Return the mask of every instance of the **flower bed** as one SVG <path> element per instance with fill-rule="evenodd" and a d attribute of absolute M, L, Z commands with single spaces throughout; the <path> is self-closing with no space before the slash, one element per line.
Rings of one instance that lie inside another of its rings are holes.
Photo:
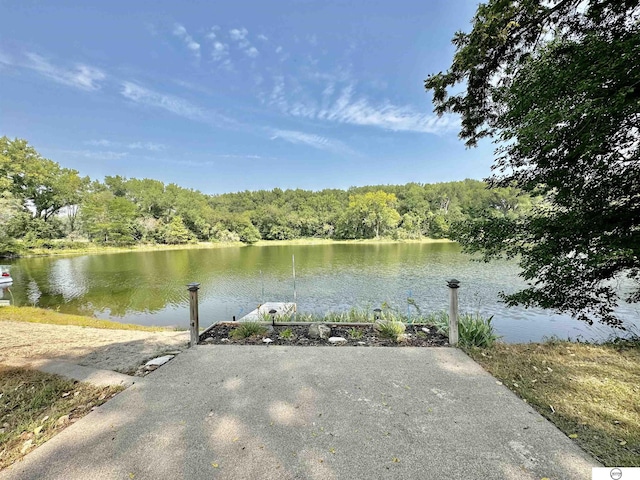
<path fill-rule="evenodd" d="M 237 329 L 242 327 L 242 322 L 226 322 L 216 324 L 200 336 L 200 344 L 227 344 L 262 345 L 319 346 L 327 345 L 342 346 L 386 346 L 401 347 L 405 346 L 418 347 L 448 346 L 448 338 L 437 332 L 435 328 L 415 325 L 407 325 L 404 334 L 396 338 L 387 338 L 378 331 L 375 324 L 359 325 L 321 324 L 329 328 L 330 332 L 324 334 L 322 338 L 310 333 L 310 329 L 318 329 L 308 324 L 304 325 L 275 325 L 261 324 L 264 331 L 243 337 L 233 332 Z"/>

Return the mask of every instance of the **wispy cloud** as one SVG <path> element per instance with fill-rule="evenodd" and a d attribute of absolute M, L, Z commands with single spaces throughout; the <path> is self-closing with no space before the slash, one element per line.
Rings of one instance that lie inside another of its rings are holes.
<path fill-rule="evenodd" d="M 231 29 L 229 32 L 229 35 L 232 41 L 236 42 L 240 50 L 242 50 L 245 54 L 251 58 L 255 58 L 259 55 L 259 51 L 256 47 L 252 45 L 248 38 L 249 31 L 244 27 L 242 28 Z"/>
<path fill-rule="evenodd" d="M 94 160 L 106 160 L 111 161 L 116 160 L 120 160 L 127 157 L 130 154 L 127 152 L 105 151 L 81 150 L 70 150 L 64 152 L 68 154 L 83 157 Z"/>
<path fill-rule="evenodd" d="M 108 147 L 115 146 L 114 142 L 107 140 L 102 139 L 98 140 L 91 140 L 84 142 L 86 144 L 92 146 L 104 147 Z"/>
<path fill-rule="evenodd" d="M 179 79 L 172 79 L 172 82 L 179 86 L 192 91 L 203 94 L 210 95 L 212 94 L 212 91 L 208 88 L 202 85 L 191 82 L 186 81 L 178 78 Z"/>
<path fill-rule="evenodd" d="M 126 81 L 121 83 L 121 95 L 126 98 L 138 104 L 153 108 L 161 109 L 185 118 L 214 126 L 238 127 L 242 125 L 234 119 L 212 110 L 205 109 L 183 98 L 149 89 L 133 82 Z"/>
<path fill-rule="evenodd" d="M 151 90 L 131 82 L 125 81 L 122 85 L 121 95 L 134 102 L 151 107 L 163 109 L 179 116 L 193 120 L 200 121 L 206 121 L 208 117 L 207 113 L 200 107 L 191 103 L 188 101 L 179 97 L 158 92 Z"/>
<path fill-rule="evenodd" d="M 269 40 L 267 36 L 263 34 L 259 34 L 258 36 L 257 34 L 257 38 L 262 41 L 267 42 Z"/>
<path fill-rule="evenodd" d="M 366 97 L 354 98 L 352 84 L 343 89 L 340 95 L 329 108 L 318 111 L 315 115 L 318 119 L 363 126 L 371 126 L 392 131 L 401 131 L 439 134 L 457 128 L 457 120 L 453 117 L 448 116 L 440 117 L 430 114 L 425 114 L 418 112 L 410 106 L 400 106 L 394 105 L 387 101 L 374 106 Z"/>
<path fill-rule="evenodd" d="M 260 156 L 262 155 L 248 154 L 217 154 L 216 157 L 221 158 L 245 159 L 263 159 L 266 157 Z M 271 158 L 272 157 L 268 157 L 266 158 Z"/>
<path fill-rule="evenodd" d="M 155 152 L 161 151 L 167 149 L 166 145 L 152 142 L 134 142 L 130 143 L 120 142 L 103 139 L 91 140 L 84 142 L 87 145 L 98 147 L 127 149 L 134 150 L 143 150 Z"/>
<path fill-rule="evenodd" d="M 411 132 L 441 134 L 458 128 L 458 121 L 455 117 L 447 116 L 439 117 L 434 115 L 419 112 L 410 106 L 397 106 L 388 101 L 375 104 L 364 96 L 355 97 L 355 83 L 351 82 L 339 90 L 337 84 L 340 79 L 329 78 L 318 102 L 304 98 L 300 91 L 295 95 L 287 95 L 283 76 L 275 76 L 273 80 L 273 87 L 270 98 L 270 103 L 284 113 L 291 116 L 358 126 L 369 126 L 396 132 Z"/>
<path fill-rule="evenodd" d="M 46 77 L 58 83 L 88 91 L 93 91 L 101 89 L 101 82 L 106 79 L 106 74 L 98 68 L 82 64 L 78 64 L 72 69 L 55 66 L 43 57 L 34 53 L 30 52 L 26 54 L 27 61 L 13 65 L 16 65 L 33 70 Z"/>
<path fill-rule="evenodd" d="M 144 150 L 156 152 L 161 151 L 166 149 L 166 146 L 162 144 L 150 142 L 135 142 L 127 145 L 127 148 L 135 150 Z"/>
<path fill-rule="evenodd" d="M 229 32 L 230 38 L 235 41 L 246 41 L 246 38 L 248 34 L 248 30 L 245 28 L 242 28 L 238 29 L 231 29 Z"/>
<path fill-rule="evenodd" d="M 318 149 L 329 151 L 340 154 L 355 154 L 355 152 L 341 141 L 314 134 L 309 134 L 304 132 L 289 130 L 281 130 L 275 129 L 271 131 L 271 140 L 281 139 L 290 143 L 305 145 Z"/>
<path fill-rule="evenodd" d="M 193 53 L 196 58 L 200 59 L 200 51 L 201 45 L 193 39 L 192 35 L 189 35 L 186 29 L 183 25 L 179 24 L 174 25 L 173 33 L 175 36 L 183 40 L 188 49 Z"/>
<path fill-rule="evenodd" d="M 211 41 L 211 58 L 214 62 L 218 62 L 221 67 L 227 70 L 233 70 L 233 65 L 229 57 L 229 44 L 224 42 L 219 33 L 220 27 L 216 25 L 212 27 L 210 32 L 205 37 Z"/>
<path fill-rule="evenodd" d="M 13 62 L 10 56 L 5 53 L 1 51 L 0 52 L 0 65 L 11 66 L 13 65 Z"/>
<path fill-rule="evenodd" d="M 220 27 L 216 25 L 215 24 L 205 36 L 205 38 L 212 40 L 216 39 L 217 37 L 217 33 L 220 29 Z"/>
<path fill-rule="evenodd" d="M 228 44 L 219 41 L 215 41 L 212 45 L 212 52 L 211 56 L 213 60 L 218 61 L 223 59 L 227 57 L 229 53 Z"/>

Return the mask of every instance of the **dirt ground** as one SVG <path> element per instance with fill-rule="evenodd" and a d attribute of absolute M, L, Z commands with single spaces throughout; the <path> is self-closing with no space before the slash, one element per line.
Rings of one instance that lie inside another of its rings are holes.
<path fill-rule="evenodd" d="M 14 362 L 50 359 L 69 361 L 81 365 L 127 373 L 133 373 L 137 367 L 146 361 L 167 352 L 181 350 L 187 347 L 189 332 L 149 332 L 129 330 L 113 330 L 82 327 L 3 321 L 0 325 L 0 362 Z"/>

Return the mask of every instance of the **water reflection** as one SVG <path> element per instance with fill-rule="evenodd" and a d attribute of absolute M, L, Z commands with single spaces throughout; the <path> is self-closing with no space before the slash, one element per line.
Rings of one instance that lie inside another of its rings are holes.
<path fill-rule="evenodd" d="M 7 305 L 12 305 L 15 303 L 13 297 L 11 289 L 14 283 L 10 282 L 8 283 L 3 283 L 0 287 L 0 304 Z"/>
<path fill-rule="evenodd" d="M 404 312 L 408 308 L 407 297 L 412 297 L 424 312 L 446 309 L 448 295 L 445 279 L 455 277 L 461 281 L 460 310 L 494 316 L 497 329 L 509 341 L 539 340 L 545 336 L 603 338 L 612 332 L 604 326 L 590 327 L 567 316 L 555 315 L 538 309 L 506 308 L 496 300 L 499 291 L 511 292 L 524 285 L 517 275 L 517 267 L 510 262 L 479 263 L 460 253 L 458 245 L 446 243 L 429 244 L 367 244 L 251 247 L 126 253 L 56 258 L 27 258 L 14 261 L 12 266 L 13 292 L 16 304 L 55 308 L 61 311 L 142 324 L 188 326 L 188 295 L 185 285 L 194 281 L 200 282 L 200 317 L 203 324 L 242 316 L 264 301 L 293 301 L 293 289 L 291 257 L 296 256 L 298 310 L 308 312 L 341 311 L 357 306 L 371 309 L 385 301 Z M 626 304 L 620 308 L 620 316 L 631 322 L 638 318 L 637 308 Z"/>

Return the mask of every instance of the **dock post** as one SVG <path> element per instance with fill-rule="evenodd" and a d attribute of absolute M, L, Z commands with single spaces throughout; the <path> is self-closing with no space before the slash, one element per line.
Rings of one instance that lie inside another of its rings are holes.
<path fill-rule="evenodd" d="M 198 291 L 201 283 L 191 283 L 187 285 L 190 296 L 190 342 L 189 347 L 192 347 L 198 344 L 199 338 L 199 323 L 198 300 Z"/>
<path fill-rule="evenodd" d="M 449 344 L 457 347 L 459 338 L 458 311 L 458 290 L 460 282 L 455 279 L 447 280 L 447 284 L 449 288 L 450 297 L 449 314 Z"/>

